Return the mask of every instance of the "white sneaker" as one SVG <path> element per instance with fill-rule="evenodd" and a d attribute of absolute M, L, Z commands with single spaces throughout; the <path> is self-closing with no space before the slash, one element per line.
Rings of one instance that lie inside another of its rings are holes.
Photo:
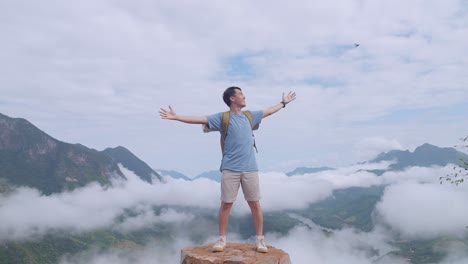
<path fill-rule="evenodd" d="M 212 248 L 213 251 L 216 252 L 222 252 L 224 249 L 226 245 L 226 236 L 220 236 L 219 238 Z"/>
<path fill-rule="evenodd" d="M 268 252 L 268 248 L 267 247 L 264 238 L 264 236 L 256 236 L 256 248 L 257 252 L 263 253 L 267 253 Z"/>

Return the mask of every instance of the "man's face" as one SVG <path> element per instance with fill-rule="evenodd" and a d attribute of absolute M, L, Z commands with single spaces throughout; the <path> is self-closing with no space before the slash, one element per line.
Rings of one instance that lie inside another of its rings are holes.
<path fill-rule="evenodd" d="M 240 89 L 235 89 L 235 95 L 231 97 L 231 104 L 234 104 L 241 107 L 245 107 L 246 106 L 245 97 Z"/>

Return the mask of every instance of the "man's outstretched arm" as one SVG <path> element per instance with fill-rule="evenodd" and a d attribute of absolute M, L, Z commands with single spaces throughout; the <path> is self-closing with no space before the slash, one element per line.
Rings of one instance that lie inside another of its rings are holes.
<path fill-rule="evenodd" d="M 294 92 L 289 92 L 285 97 L 284 92 L 282 96 L 282 100 L 280 103 L 273 106 L 263 111 L 263 115 L 262 118 L 264 118 L 271 115 L 275 113 L 286 106 L 289 103 L 295 100 L 296 98 L 296 93 Z"/>
<path fill-rule="evenodd" d="M 186 123 L 193 124 L 208 124 L 208 120 L 206 116 L 185 116 L 177 115 L 171 106 L 169 106 L 169 111 L 161 107 L 159 112 L 162 119 L 174 120 Z"/>

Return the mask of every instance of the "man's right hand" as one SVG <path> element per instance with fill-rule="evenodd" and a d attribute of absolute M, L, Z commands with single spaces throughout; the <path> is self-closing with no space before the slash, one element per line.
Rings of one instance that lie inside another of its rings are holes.
<path fill-rule="evenodd" d="M 171 106 L 169 106 L 169 111 L 161 107 L 159 112 L 162 119 L 174 120 L 179 121 L 184 123 L 195 124 L 208 124 L 208 120 L 206 116 L 187 116 L 177 115 Z"/>
<path fill-rule="evenodd" d="M 177 115 L 171 106 L 169 106 L 169 111 L 161 107 L 159 112 L 162 119 L 164 119 L 175 120 Z"/>

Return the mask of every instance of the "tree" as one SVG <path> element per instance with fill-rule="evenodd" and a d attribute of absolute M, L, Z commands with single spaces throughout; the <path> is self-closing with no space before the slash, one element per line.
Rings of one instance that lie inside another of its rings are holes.
<path fill-rule="evenodd" d="M 454 166 L 453 168 L 454 172 L 446 176 L 442 177 L 440 177 L 440 184 L 441 184 L 445 181 L 447 181 L 458 186 L 458 184 L 463 183 L 468 177 L 468 160 L 461 158 L 460 157 L 460 161 L 461 161 L 459 166 Z M 468 136 L 459 139 L 462 141 L 462 145 L 456 146 L 454 147 L 468 148 Z"/>

